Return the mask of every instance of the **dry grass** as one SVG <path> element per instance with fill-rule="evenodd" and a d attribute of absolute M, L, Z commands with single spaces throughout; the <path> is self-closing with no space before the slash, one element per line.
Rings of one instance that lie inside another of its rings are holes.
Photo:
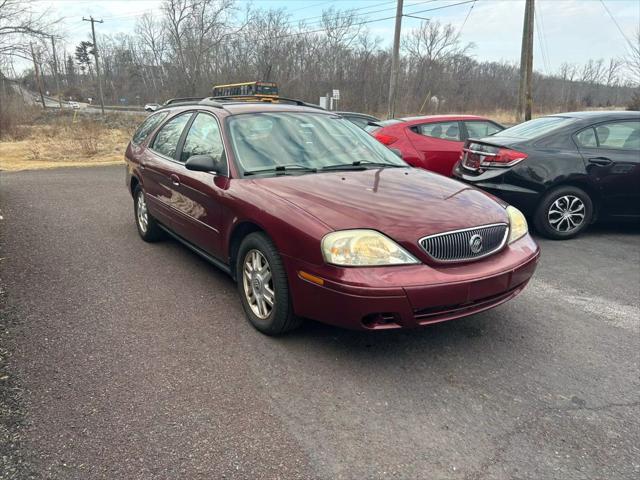
<path fill-rule="evenodd" d="M 76 166 L 101 165 L 122 163 L 126 146 L 136 125 L 141 121 L 141 117 L 120 115 L 109 117 L 103 121 L 90 117 L 78 116 L 76 123 L 71 115 L 50 114 L 38 119 L 35 124 L 21 126 L 20 134 L 0 140 L 0 170 L 9 171 Z M 122 119 L 117 117 L 131 117 Z"/>

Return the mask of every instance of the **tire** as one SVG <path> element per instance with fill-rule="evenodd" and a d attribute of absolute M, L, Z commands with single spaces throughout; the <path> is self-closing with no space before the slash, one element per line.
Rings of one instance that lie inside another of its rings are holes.
<path fill-rule="evenodd" d="M 556 240 L 564 240 L 573 238 L 582 232 L 593 220 L 593 202 L 587 193 L 578 187 L 570 186 L 561 186 L 547 193 L 538 207 L 534 216 L 534 225 L 538 233 L 548 238 Z"/>
<path fill-rule="evenodd" d="M 146 205 L 145 194 L 141 187 L 139 185 L 135 187 L 133 195 L 134 199 L 134 217 L 137 229 L 140 236 L 145 242 L 155 242 L 163 238 L 163 232 L 154 217 L 149 213 Z"/>
<path fill-rule="evenodd" d="M 267 335 L 274 336 L 283 334 L 296 328 L 302 323 L 301 319 L 294 314 L 291 301 L 287 277 L 281 258 L 275 246 L 268 236 L 260 232 L 254 232 L 244 238 L 239 248 L 236 264 L 236 275 L 238 290 L 244 311 L 250 323 L 259 331 Z"/>

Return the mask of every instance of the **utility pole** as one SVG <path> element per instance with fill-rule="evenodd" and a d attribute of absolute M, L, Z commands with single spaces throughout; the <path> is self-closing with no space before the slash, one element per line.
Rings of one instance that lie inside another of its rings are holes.
<path fill-rule="evenodd" d="M 532 113 L 532 76 L 533 54 L 534 11 L 534 0 L 526 0 L 521 51 L 520 78 L 518 101 L 517 120 L 519 122 L 530 120 Z"/>
<path fill-rule="evenodd" d="M 98 82 L 100 100 L 102 116 L 104 117 L 104 102 L 101 77 L 99 62 L 98 48 L 96 40 L 94 23 L 103 23 L 103 20 L 95 20 L 91 15 L 89 19 L 83 17 L 83 21 L 90 21 L 91 23 L 93 42 L 93 50 L 96 66 L 96 70 Z"/>
<path fill-rule="evenodd" d="M 58 66 L 56 52 L 55 43 L 55 39 L 54 35 L 51 35 L 51 40 L 53 52 L 54 71 L 54 75 L 56 84 L 56 89 L 58 97 L 60 110 L 63 108 L 62 104 L 58 72 Z"/>
<path fill-rule="evenodd" d="M 390 81 L 389 87 L 388 110 L 387 117 L 392 119 L 395 115 L 395 106 L 397 94 L 397 86 L 399 71 L 399 53 L 400 41 L 401 25 L 403 13 L 403 0 L 397 0 L 397 5 L 395 21 L 394 41 Z"/>
<path fill-rule="evenodd" d="M 38 63 L 36 59 L 36 56 L 34 52 L 33 44 L 34 43 L 30 42 L 30 46 L 32 58 L 33 59 L 36 82 L 39 92 L 43 108 L 46 109 L 46 106 L 41 83 L 39 70 Z"/>

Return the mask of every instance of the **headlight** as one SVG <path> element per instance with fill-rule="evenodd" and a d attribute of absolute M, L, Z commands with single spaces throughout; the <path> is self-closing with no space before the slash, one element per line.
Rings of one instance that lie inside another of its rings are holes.
<path fill-rule="evenodd" d="M 392 240 L 377 231 L 364 229 L 332 232 L 326 235 L 322 241 L 322 250 L 325 261 L 331 264 L 345 266 L 374 266 L 391 265 L 412 264 L 419 263 L 417 259 Z"/>
<path fill-rule="evenodd" d="M 520 210 L 512 206 L 507 206 L 506 210 L 509 218 L 510 228 L 508 243 L 511 243 L 526 235 L 528 231 L 528 227 L 526 219 Z"/>

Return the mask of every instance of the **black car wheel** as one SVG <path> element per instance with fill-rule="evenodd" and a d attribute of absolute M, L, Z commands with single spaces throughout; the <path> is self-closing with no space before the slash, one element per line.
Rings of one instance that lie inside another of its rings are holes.
<path fill-rule="evenodd" d="M 249 235 L 242 241 L 238 253 L 236 265 L 236 274 L 238 289 L 246 316 L 252 325 L 258 330 L 268 335 L 278 335 L 297 328 L 302 320 L 294 314 L 290 298 L 287 276 L 280 257 L 272 241 L 265 234 L 257 232 Z"/>
<path fill-rule="evenodd" d="M 140 236 L 144 241 L 153 242 L 160 240 L 163 236 L 163 232 L 158 225 L 154 217 L 149 213 L 146 201 L 146 197 L 144 192 L 138 184 L 134 191 L 134 210 L 137 229 Z"/>
<path fill-rule="evenodd" d="M 580 188 L 572 186 L 562 186 L 547 193 L 538 207 L 534 217 L 534 225 L 539 233 L 551 239 L 560 240 L 569 239 L 575 237 L 591 223 L 593 216 L 593 204 L 588 194 Z"/>

